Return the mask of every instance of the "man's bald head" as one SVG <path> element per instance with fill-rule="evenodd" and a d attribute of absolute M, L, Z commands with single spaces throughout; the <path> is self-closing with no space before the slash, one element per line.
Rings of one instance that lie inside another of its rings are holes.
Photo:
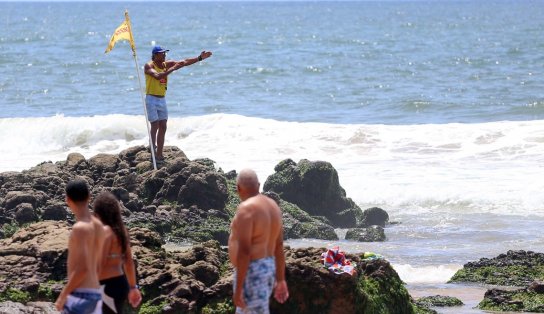
<path fill-rule="evenodd" d="M 257 175 L 253 170 L 249 169 L 245 169 L 241 170 L 237 178 L 237 184 L 238 188 L 248 192 L 251 193 L 258 193 L 260 184 L 258 180 Z"/>

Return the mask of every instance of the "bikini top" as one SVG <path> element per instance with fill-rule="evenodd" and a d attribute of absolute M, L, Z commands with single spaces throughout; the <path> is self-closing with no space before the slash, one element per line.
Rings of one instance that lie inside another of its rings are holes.
<path fill-rule="evenodd" d="M 113 259 L 116 258 L 120 258 L 124 259 L 125 258 L 125 254 L 123 253 L 109 253 L 111 254 L 107 255 L 107 258 Z"/>

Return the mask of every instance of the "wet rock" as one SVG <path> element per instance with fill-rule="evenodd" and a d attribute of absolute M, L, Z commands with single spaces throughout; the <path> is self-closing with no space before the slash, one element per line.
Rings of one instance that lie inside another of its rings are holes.
<path fill-rule="evenodd" d="M 330 163 L 322 161 L 317 161 L 313 162 L 303 158 L 298 164 L 289 159 L 279 163 L 275 168 L 275 173 L 268 177 L 263 187 L 263 191 L 272 191 L 276 193 L 284 200 L 297 205 L 312 216 L 323 216 L 330 220 L 334 227 L 348 228 L 357 226 L 357 221 L 361 219 L 361 210 L 351 199 L 346 197 L 345 190 L 340 186 L 337 172 Z"/>
<path fill-rule="evenodd" d="M 351 240 L 361 242 L 382 242 L 386 240 L 384 229 L 380 226 L 375 225 L 367 228 L 357 228 L 349 229 L 346 233 L 345 240 Z"/>
<path fill-rule="evenodd" d="M 459 299 L 455 297 L 436 295 L 434 296 L 428 296 L 417 299 L 416 303 L 419 305 L 426 307 L 443 307 L 462 306 L 463 302 Z"/>
<path fill-rule="evenodd" d="M 540 313 L 544 313 L 544 302 L 541 294 L 537 294 L 527 289 L 509 290 L 496 289 L 486 291 L 484 298 L 477 307 L 483 310 L 498 311 L 532 312 Z"/>
<path fill-rule="evenodd" d="M 281 305 L 273 300 L 271 306 L 271 312 L 276 313 L 338 313 L 339 309 L 344 313 L 413 313 L 413 309 L 409 295 L 402 282 L 389 263 L 385 260 L 362 261 L 356 256 L 348 254 L 346 257 L 357 264 L 357 275 L 342 274 L 338 275 L 324 268 L 320 258 L 321 253 L 327 250 L 324 248 L 307 248 L 303 249 L 290 249 L 286 251 L 286 276 L 289 288 L 290 296 L 286 303 Z"/>
<path fill-rule="evenodd" d="M 494 258 L 483 258 L 478 261 L 466 263 L 450 280 L 450 282 L 475 282 L 494 285 L 523 287 L 528 285 L 537 279 L 544 278 L 544 254 L 530 251 L 525 251 L 521 250 L 517 251 L 510 250 L 505 254 L 501 254 Z"/>
<path fill-rule="evenodd" d="M 373 207 L 368 209 L 364 210 L 360 224 L 361 227 L 365 227 L 373 225 L 377 225 L 383 227 L 387 224 L 389 220 L 389 216 L 387 212 L 384 210 L 380 208 L 376 207 Z"/>
<path fill-rule="evenodd" d="M 330 223 L 322 221 L 317 217 L 313 217 L 301 209 L 296 205 L 283 200 L 279 196 L 279 195 L 273 192 L 265 192 L 263 194 L 273 199 L 282 210 L 282 217 L 284 229 L 284 239 L 288 239 L 311 238 L 329 240 L 338 240 L 338 237 Z"/>

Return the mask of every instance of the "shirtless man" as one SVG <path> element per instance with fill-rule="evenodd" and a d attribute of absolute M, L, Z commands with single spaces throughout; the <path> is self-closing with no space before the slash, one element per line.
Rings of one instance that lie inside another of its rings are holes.
<path fill-rule="evenodd" d="M 66 202 L 75 215 L 76 221 L 71 232 L 68 245 L 67 274 L 68 280 L 55 303 L 56 308 L 63 313 L 71 314 L 74 313 L 86 313 L 101 314 L 102 305 L 100 287 L 98 277 L 98 266 L 101 259 L 101 254 L 105 236 L 104 237 L 103 225 L 97 217 L 92 216 L 88 208 L 89 198 L 89 190 L 85 181 L 81 180 L 75 180 L 68 183 L 66 187 Z"/>
<path fill-rule="evenodd" d="M 236 313 L 269 313 L 269 299 L 274 289 L 274 299 L 283 304 L 289 296 L 285 276 L 285 258 L 283 248 L 283 231 L 281 210 L 273 200 L 259 193 L 259 184 L 256 173 L 252 170 L 244 169 L 239 174 L 237 180 L 237 191 L 242 201 L 231 224 L 231 233 L 229 239 L 229 255 L 231 262 L 235 267 L 233 300 L 236 307 Z"/>

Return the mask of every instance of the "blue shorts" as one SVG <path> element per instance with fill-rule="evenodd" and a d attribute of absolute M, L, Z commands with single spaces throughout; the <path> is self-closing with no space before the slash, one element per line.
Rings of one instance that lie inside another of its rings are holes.
<path fill-rule="evenodd" d="M 62 312 L 64 314 L 102 314 L 102 297 L 101 293 L 99 289 L 77 288 L 68 296 Z"/>
<path fill-rule="evenodd" d="M 168 120 L 168 110 L 167 110 L 165 97 L 158 97 L 151 95 L 147 95 L 145 100 L 146 104 L 147 116 L 149 121 L 152 122 L 163 120 Z"/>
<path fill-rule="evenodd" d="M 276 271 L 274 257 L 266 257 L 260 259 L 251 261 L 248 269 L 243 287 L 243 297 L 246 304 L 246 309 L 237 308 L 235 313 L 254 314 L 269 314 L 269 300 L 274 287 Z M 236 286 L 236 273 L 235 271 L 233 290 Z"/>

